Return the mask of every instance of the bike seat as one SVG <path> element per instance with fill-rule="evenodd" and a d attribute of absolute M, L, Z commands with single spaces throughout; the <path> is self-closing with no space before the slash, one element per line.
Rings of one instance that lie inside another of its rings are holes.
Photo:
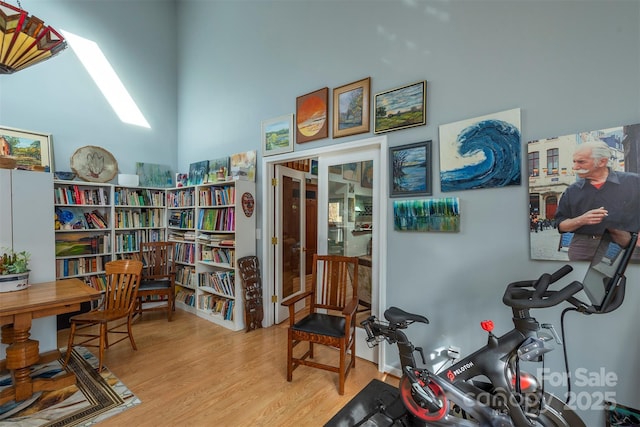
<path fill-rule="evenodd" d="M 403 310 L 399 308 L 392 306 L 387 309 L 384 313 L 385 319 L 391 323 L 389 324 L 395 324 L 404 323 L 408 321 L 424 323 L 429 325 L 429 320 L 424 316 L 410 313 Z"/>

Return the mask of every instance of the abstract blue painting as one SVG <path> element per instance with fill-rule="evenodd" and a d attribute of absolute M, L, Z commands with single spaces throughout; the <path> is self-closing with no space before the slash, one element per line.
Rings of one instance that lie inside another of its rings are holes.
<path fill-rule="evenodd" d="M 502 112 L 440 126 L 440 169 L 441 191 L 446 192 L 474 189 L 501 187 L 521 184 L 521 158 L 522 154 L 520 116 L 520 108 Z"/>

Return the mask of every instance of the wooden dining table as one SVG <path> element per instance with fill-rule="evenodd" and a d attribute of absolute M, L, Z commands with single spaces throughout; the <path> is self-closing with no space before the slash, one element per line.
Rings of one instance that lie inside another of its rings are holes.
<path fill-rule="evenodd" d="M 12 386 L 4 389 L 0 394 L 0 405 L 13 400 L 17 402 L 28 399 L 36 392 L 54 390 L 74 384 L 76 379 L 74 374 L 69 372 L 54 378 L 42 379 L 32 379 L 30 375 L 30 367 L 37 363 L 47 363 L 60 357 L 59 349 L 40 354 L 38 341 L 29 338 L 33 319 L 79 311 L 82 303 L 98 299 L 102 294 L 79 279 L 73 278 L 33 284 L 24 290 L 0 293 L 0 319 L 2 344 L 8 344 L 5 360 L 0 360 L 0 371 L 9 370 L 12 376 Z"/>

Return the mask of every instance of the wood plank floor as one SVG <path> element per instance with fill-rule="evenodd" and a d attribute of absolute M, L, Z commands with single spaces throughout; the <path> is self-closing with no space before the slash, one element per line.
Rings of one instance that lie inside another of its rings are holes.
<path fill-rule="evenodd" d="M 321 426 L 375 377 L 397 387 L 399 379 L 379 372 L 373 363 L 359 359 L 347 378 L 344 396 L 339 396 L 337 389 L 337 374 L 303 366 L 294 371 L 292 383 L 286 382 L 286 327 L 281 325 L 249 332 L 232 332 L 189 313 L 177 309 L 172 322 L 168 322 L 162 313 L 150 313 L 134 323 L 134 336 L 139 350 L 134 351 L 126 340 L 106 350 L 104 364 L 134 393 L 141 399 L 142 404 L 104 421 L 101 426 L 256 426 Z M 317 360 L 336 360 L 337 352 L 331 349 L 318 351 Z M 66 347 L 69 329 L 58 332 L 58 347 Z"/>

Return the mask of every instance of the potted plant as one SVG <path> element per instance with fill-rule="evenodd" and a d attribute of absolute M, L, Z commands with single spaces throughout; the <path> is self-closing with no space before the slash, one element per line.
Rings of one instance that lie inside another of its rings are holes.
<path fill-rule="evenodd" d="M 25 289 L 29 286 L 28 282 L 29 272 L 29 263 L 30 255 L 27 251 L 15 252 L 9 249 L 4 251 L 4 252 L 0 257 L 0 292 L 7 292 L 21 290 Z"/>

